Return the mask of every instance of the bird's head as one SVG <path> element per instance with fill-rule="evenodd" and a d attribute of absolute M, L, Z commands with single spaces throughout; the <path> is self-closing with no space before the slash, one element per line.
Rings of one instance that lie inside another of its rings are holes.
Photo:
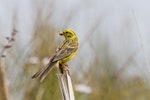
<path fill-rule="evenodd" d="M 76 37 L 76 35 L 74 31 L 69 29 L 68 30 L 60 31 L 59 34 L 62 35 L 67 39 L 71 39 Z"/>

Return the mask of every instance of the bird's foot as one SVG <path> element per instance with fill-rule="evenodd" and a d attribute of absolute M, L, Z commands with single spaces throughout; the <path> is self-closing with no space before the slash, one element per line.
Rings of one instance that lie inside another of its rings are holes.
<path fill-rule="evenodd" d="M 61 64 L 59 65 L 60 71 L 63 75 L 65 72 L 69 72 L 68 73 L 70 76 L 70 71 L 69 67 L 67 63 L 63 64 Z"/>

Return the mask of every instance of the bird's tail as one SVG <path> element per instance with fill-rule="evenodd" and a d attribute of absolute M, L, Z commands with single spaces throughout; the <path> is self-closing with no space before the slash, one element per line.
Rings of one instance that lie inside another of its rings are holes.
<path fill-rule="evenodd" d="M 40 82 L 42 82 L 45 78 L 47 75 L 51 70 L 56 63 L 57 62 L 50 62 L 48 65 L 41 70 L 36 73 L 31 77 L 34 78 L 39 78 Z"/>

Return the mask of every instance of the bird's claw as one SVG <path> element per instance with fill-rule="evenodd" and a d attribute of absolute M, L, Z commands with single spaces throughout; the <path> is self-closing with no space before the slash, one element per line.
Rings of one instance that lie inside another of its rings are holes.
<path fill-rule="evenodd" d="M 70 70 L 68 64 L 62 64 L 64 65 L 60 65 L 60 70 L 63 75 L 65 72 L 68 72 L 69 76 L 70 74 Z"/>

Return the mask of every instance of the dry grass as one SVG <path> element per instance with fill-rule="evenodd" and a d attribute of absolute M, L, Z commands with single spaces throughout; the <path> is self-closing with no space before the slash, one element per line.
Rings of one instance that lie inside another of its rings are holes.
<path fill-rule="evenodd" d="M 17 31 L 14 29 L 13 32 L 12 32 L 10 37 L 6 37 L 7 41 L 6 45 L 4 45 L 0 53 L 0 100 L 8 100 L 9 96 L 8 95 L 8 85 L 7 85 L 5 73 L 4 68 L 2 65 L 2 59 L 7 56 L 3 53 L 7 51 L 6 50 L 10 49 L 12 46 L 12 44 L 15 40 L 15 36 Z"/>

